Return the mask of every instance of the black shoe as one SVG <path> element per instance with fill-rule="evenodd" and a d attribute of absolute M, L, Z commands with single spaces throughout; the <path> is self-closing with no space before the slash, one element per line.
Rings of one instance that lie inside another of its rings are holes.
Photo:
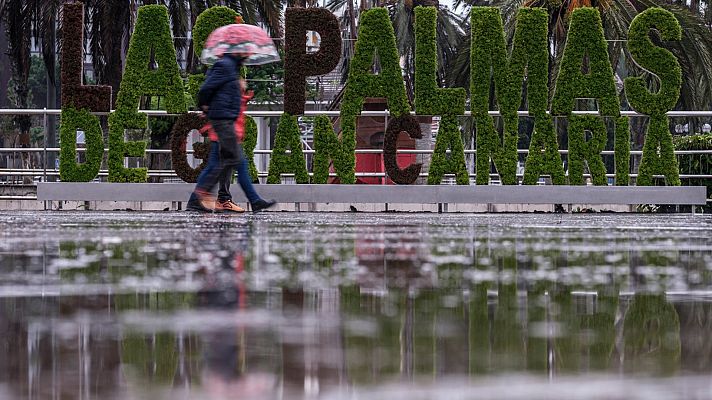
<path fill-rule="evenodd" d="M 195 212 L 208 213 L 212 213 L 213 211 L 206 208 L 201 205 L 200 202 L 196 201 L 194 202 L 188 202 L 187 206 L 186 207 L 186 211 Z"/>
<path fill-rule="evenodd" d="M 269 208 L 275 205 L 276 201 L 272 200 L 268 200 L 260 199 L 256 201 L 251 203 L 251 206 L 252 212 L 258 212 L 265 209 Z"/>

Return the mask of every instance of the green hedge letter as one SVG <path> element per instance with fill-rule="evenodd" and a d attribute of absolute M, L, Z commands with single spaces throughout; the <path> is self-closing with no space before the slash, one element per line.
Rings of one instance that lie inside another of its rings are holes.
<path fill-rule="evenodd" d="M 355 154 L 357 117 L 361 114 L 364 98 L 386 98 L 391 116 L 397 117 L 409 114 L 410 110 L 400 66 L 394 31 L 386 8 L 378 7 L 362 12 L 360 19 L 358 38 L 355 45 L 354 55 L 350 63 L 349 75 L 343 97 L 340 115 L 342 131 L 341 146 L 344 151 L 349 150 L 343 156 L 348 158 L 347 171 L 349 175 L 341 178 L 342 183 L 355 184 Z M 378 55 L 380 70 L 378 74 L 372 73 L 375 55 Z"/>
<path fill-rule="evenodd" d="M 415 7 L 415 105 L 418 115 L 441 115 L 442 117 L 428 176 L 428 184 L 440 184 L 444 173 L 454 173 L 457 177 L 457 185 L 469 185 L 469 180 L 468 172 L 465 163 L 464 146 L 460 132 L 457 116 L 464 114 L 466 94 L 465 90 L 461 88 L 439 88 L 437 82 L 437 50 L 436 46 L 437 12 L 435 7 Z M 446 152 L 449 147 L 452 152 L 448 158 Z"/>
<path fill-rule="evenodd" d="M 61 150 L 60 155 L 60 179 L 64 182 L 90 182 L 98 175 L 104 152 L 104 145 L 102 131 L 98 117 L 92 114 L 86 109 L 77 110 L 71 107 L 62 108 L 60 135 Z M 79 128 L 85 132 L 86 149 L 85 154 L 85 162 L 81 164 L 76 163 L 76 133 Z"/>
<path fill-rule="evenodd" d="M 616 91 L 614 77 L 609 58 L 600 15 L 598 9 L 585 7 L 575 9 L 572 14 L 571 21 L 559 73 L 557 78 L 552 107 L 552 115 L 569 115 L 574 109 L 574 103 L 576 99 L 585 98 L 593 98 L 598 100 L 598 108 L 602 116 L 620 116 L 620 105 Z M 582 73 L 584 58 L 588 60 L 588 74 Z"/>
<path fill-rule="evenodd" d="M 147 115 L 138 112 L 139 102 L 142 96 L 163 96 L 166 111 L 170 113 L 183 113 L 187 111 L 183 90 L 183 84 L 180 74 L 170 29 L 167 8 L 161 5 L 148 5 L 139 8 L 134 32 L 127 52 L 126 65 L 117 98 L 116 111 L 109 116 L 109 182 L 146 182 L 147 172 L 146 168 L 139 168 L 132 171 L 123 167 L 123 157 L 128 156 L 140 157 L 144 155 L 146 142 L 142 142 L 124 143 L 124 129 L 145 129 L 147 125 Z M 152 48 L 157 67 L 154 71 L 150 67 Z"/>
<path fill-rule="evenodd" d="M 523 8 L 518 11 L 511 55 L 508 57 L 501 16 L 498 8 L 490 7 L 474 7 L 472 11 L 471 92 L 472 111 L 477 131 L 477 184 L 489 184 L 490 159 L 495 163 L 503 184 L 517 184 L 516 169 L 517 164 L 518 118 L 517 112 L 522 101 L 522 83 L 526 80 L 528 107 L 531 115 L 538 117 L 546 115 L 548 88 L 548 15 L 544 9 Z M 496 98 L 504 123 L 504 133 L 502 139 L 495 128 L 493 119 L 488 115 L 490 100 L 490 89 L 494 80 Z"/>
<path fill-rule="evenodd" d="M 569 120 L 568 132 L 569 138 L 569 184 L 574 185 L 582 185 L 585 183 L 584 178 L 584 164 L 587 164 L 594 185 L 599 185 L 603 186 L 607 185 L 606 171 L 605 166 L 601 157 L 601 152 L 605 148 L 607 137 L 607 131 L 605 123 L 601 118 L 593 115 L 570 115 Z M 591 132 L 591 139 L 586 141 L 586 131 Z"/>
<path fill-rule="evenodd" d="M 309 177 L 303 155 L 300 131 L 296 117 L 283 112 L 280 119 L 275 139 L 274 148 L 271 157 L 269 166 L 268 183 L 273 184 L 277 184 L 281 183 L 281 175 L 291 173 L 295 174 L 295 179 L 296 183 L 303 184 L 309 183 Z M 290 154 L 285 153 L 289 148 Z"/>
<path fill-rule="evenodd" d="M 673 108 L 678 100 L 682 83 L 682 73 L 678 60 L 671 52 L 655 45 L 650 38 L 650 29 L 657 29 L 662 41 L 681 40 L 681 29 L 679 23 L 673 14 L 660 8 L 650 8 L 636 16 L 630 26 L 628 36 L 628 48 L 634 61 L 641 67 L 657 76 L 660 81 L 659 93 L 649 93 L 644 77 L 627 77 L 624 82 L 627 100 L 635 110 L 650 116 L 650 122 L 646 136 L 636 185 L 653 185 L 653 174 L 664 174 L 669 185 L 680 185 L 679 171 L 675 155 L 666 112 Z"/>

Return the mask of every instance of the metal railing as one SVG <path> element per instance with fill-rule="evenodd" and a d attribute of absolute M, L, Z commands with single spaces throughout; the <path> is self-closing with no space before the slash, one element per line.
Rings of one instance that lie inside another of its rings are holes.
<path fill-rule="evenodd" d="M 59 177 L 59 172 L 52 166 L 47 166 L 48 154 L 59 154 L 59 147 L 51 147 L 47 145 L 46 135 L 48 123 L 48 116 L 56 116 L 62 114 L 60 109 L 44 109 L 0 109 L 0 115 L 27 115 L 43 117 L 43 128 L 45 132 L 45 142 L 42 147 L 24 148 L 0 148 L 0 157 L 4 154 L 31 153 L 42 153 L 41 162 L 42 168 L 0 168 L 0 183 L 10 177 L 26 177 L 39 178 L 46 182 L 48 177 Z M 149 178 L 174 180 L 179 179 L 172 169 L 150 169 L 148 173 Z M 666 114 L 671 117 L 712 117 L 712 111 L 671 111 Z M 257 118 L 277 118 L 282 115 L 283 111 L 257 111 L 249 110 L 247 115 Z M 678 156 L 712 156 L 712 150 L 682 150 L 674 152 Z M 369 117 L 384 117 L 384 131 L 391 113 L 387 111 L 363 111 L 360 116 Z M 425 156 L 433 153 L 433 149 L 398 149 L 396 153 Z M 304 117 L 324 115 L 331 117 L 336 117 L 340 116 L 340 111 L 306 111 Z M 681 174 L 681 179 L 712 179 L 712 166 L 707 174 Z M 360 172 L 355 175 L 360 178 L 386 178 L 387 174 L 383 172 Z M 630 176 L 636 178 L 635 168 L 643 151 L 630 151 L 631 164 L 634 168 Z M 474 171 L 474 161 L 477 151 L 469 148 L 465 152 L 469 170 Z M 181 114 L 170 114 L 165 111 L 157 110 L 140 110 L 149 116 L 176 116 Z M 355 154 L 383 154 L 383 149 L 356 149 Z M 255 149 L 254 154 L 258 157 L 266 157 L 272 154 L 272 149 Z M 145 154 L 170 154 L 172 150 L 164 149 L 147 149 Z M 631 117 L 643 117 L 646 115 L 631 111 L 621 111 L 621 115 Z M 573 111 L 577 115 L 598 115 L 598 111 Z M 306 147 L 303 151 L 308 160 L 314 155 L 315 151 Z M 609 150 L 600 152 L 605 157 L 613 157 L 614 151 Z M 98 177 L 103 178 L 109 174 L 105 168 L 100 170 Z M 263 170 L 258 172 L 259 178 L 267 178 L 268 172 Z M 519 117 L 530 117 L 528 111 L 518 111 Z M 528 149 L 519 149 L 518 153 L 523 156 L 529 153 Z M 559 150 L 565 161 L 569 150 Z M 500 116 L 499 111 L 489 111 L 490 116 Z M 0 199 L 16 198 L 19 196 L 0 196 Z M 266 165 L 266 159 L 262 159 L 257 164 Z M 474 179 L 477 175 L 472 171 L 469 178 Z M 463 116 L 467 117 L 472 115 L 468 110 Z M 76 148 L 79 153 L 84 152 L 84 148 Z M 423 172 L 419 176 L 427 178 L 427 173 Z M 609 172 L 608 177 L 612 178 L 616 175 Z M 497 174 L 492 172 L 491 177 L 496 178 Z M 98 115 L 106 115 L 109 113 L 94 113 Z M 188 150 L 187 154 L 192 154 L 193 150 Z M 516 174 L 521 178 L 523 173 Z M 332 172 L 331 177 L 337 176 Z"/>

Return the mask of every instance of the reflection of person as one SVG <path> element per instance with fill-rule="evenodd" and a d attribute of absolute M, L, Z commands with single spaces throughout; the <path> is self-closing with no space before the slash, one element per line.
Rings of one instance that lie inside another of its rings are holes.
<path fill-rule="evenodd" d="M 202 350 L 203 356 L 202 385 L 209 398 L 246 398 L 255 399 L 272 397 L 275 380 L 272 374 L 256 372 L 247 372 L 247 361 L 246 328 L 238 326 L 229 326 L 217 328 L 202 335 L 203 343 Z M 218 311 L 229 312 L 236 310 L 243 310 L 247 308 L 247 295 L 242 279 L 244 265 L 243 248 L 220 253 L 218 268 L 206 278 L 206 285 L 198 294 L 198 306 Z"/>
<path fill-rule="evenodd" d="M 194 191 L 194 195 L 188 205 L 188 210 L 205 211 L 227 211 L 240 212 L 244 211 L 232 202 L 225 193 L 229 193 L 229 185 L 224 185 L 222 202 L 217 202 L 212 192 L 217 183 L 230 180 L 234 169 L 238 169 L 238 180 L 242 189 L 251 205 L 253 211 L 259 211 L 275 205 L 275 201 L 267 201 L 259 197 L 252 185 L 247 162 L 241 145 L 237 139 L 235 131 L 235 121 L 240 115 L 240 110 L 244 108 L 241 94 L 242 90 L 238 77 L 242 64 L 241 58 L 237 55 L 229 54 L 223 57 L 208 71 L 206 79 L 199 92 L 199 106 L 205 111 L 215 132 L 218 146 L 215 150 L 211 149 L 211 155 L 207 166 L 200 175 Z M 217 164 L 213 152 L 218 152 Z"/>

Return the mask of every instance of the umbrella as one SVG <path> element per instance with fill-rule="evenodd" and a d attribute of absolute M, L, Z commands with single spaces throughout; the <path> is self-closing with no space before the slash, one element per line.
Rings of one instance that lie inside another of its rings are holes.
<path fill-rule="evenodd" d="M 204 49 L 201 54 L 201 62 L 208 65 L 212 65 L 226 54 L 238 54 L 244 56 L 243 65 L 260 65 L 278 61 L 280 58 L 272 40 L 266 32 L 257 26 L 246 24 L 230 24 L 218 28 L 211 33 L 205 43 Z"/>

